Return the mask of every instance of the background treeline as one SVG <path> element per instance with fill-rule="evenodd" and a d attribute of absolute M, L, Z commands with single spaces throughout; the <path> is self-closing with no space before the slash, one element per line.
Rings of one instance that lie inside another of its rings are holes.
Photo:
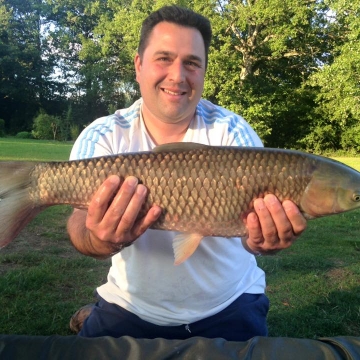
<path fill-rule="evenodd" d="M 244 0 L 194 1 L 179 0 L 177 4 L 189 7 L 209 17 L 213 26 L 214 37 L 209 60 L 204 97 L 244 116 L 261 136 L 267 146 L 293 148 L 317 152 L 340 150 L 360 152 L 360 0 Z M 132 63 L 136 49 L 141 23 L 148 13 L 169 2 L 161 0 L 0 0 L 0 135 L 32 135 L 39 138 L 66 140 L 74 138 L 82 128 L 96 118 L 128 105 L 139 96 Z"/>

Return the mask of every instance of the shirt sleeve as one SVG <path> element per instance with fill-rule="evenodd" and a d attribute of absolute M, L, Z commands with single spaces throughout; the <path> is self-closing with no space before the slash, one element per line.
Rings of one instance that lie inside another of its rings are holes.
<path fill-rule="evenodd" d="M 103 117 L 96 120 L 84 129 L 79 136 L 75 142 L 70 155 L 70 160 L 75 160 L 102 156 L 113 155 L 112 142 L 112 137 L 114 126 L 115 119 L 116 115 L 108 115 L 110 116 Z"/>

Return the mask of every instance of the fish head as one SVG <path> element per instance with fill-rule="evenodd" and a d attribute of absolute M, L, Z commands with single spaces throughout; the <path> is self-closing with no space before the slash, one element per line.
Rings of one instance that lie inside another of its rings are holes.
<path fill-rule="evenodd" d="M 304 192 L 300 202 L 300 208 L 307 218 L 315 218 L 327 215 L 340 213 L 358 208 L 360 207 L 360 173 L 354 169 L 334 160 L 324 158 L 324 160 L 318 164 Z"/>

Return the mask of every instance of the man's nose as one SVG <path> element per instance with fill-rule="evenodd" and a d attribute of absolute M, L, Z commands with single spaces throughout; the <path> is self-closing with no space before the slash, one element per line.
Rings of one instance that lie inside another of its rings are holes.
<path fill-rule="evenodd" d="M 174 82 L 177 83 L 181 83 L 185 81 L 185 75 L 186 69 L 184 68 L 184 64 L 180 61 L 174 61 L 169 68 L 169 74 L 168 72 L 169 80 Z"/>

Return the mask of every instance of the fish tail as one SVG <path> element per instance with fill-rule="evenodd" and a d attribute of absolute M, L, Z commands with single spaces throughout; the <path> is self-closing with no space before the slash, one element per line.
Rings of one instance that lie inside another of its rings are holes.
<path fill-rule="evenodd" d="M 35 165 L 30 162 L 0 162 L 0 249 L 10 243 L 34 216 L 39 213 L 41 209 L 34 204 L 29 195 L 29 189 L 31 186 L 31 182 L 30 178 L 31 172 Z"/>

